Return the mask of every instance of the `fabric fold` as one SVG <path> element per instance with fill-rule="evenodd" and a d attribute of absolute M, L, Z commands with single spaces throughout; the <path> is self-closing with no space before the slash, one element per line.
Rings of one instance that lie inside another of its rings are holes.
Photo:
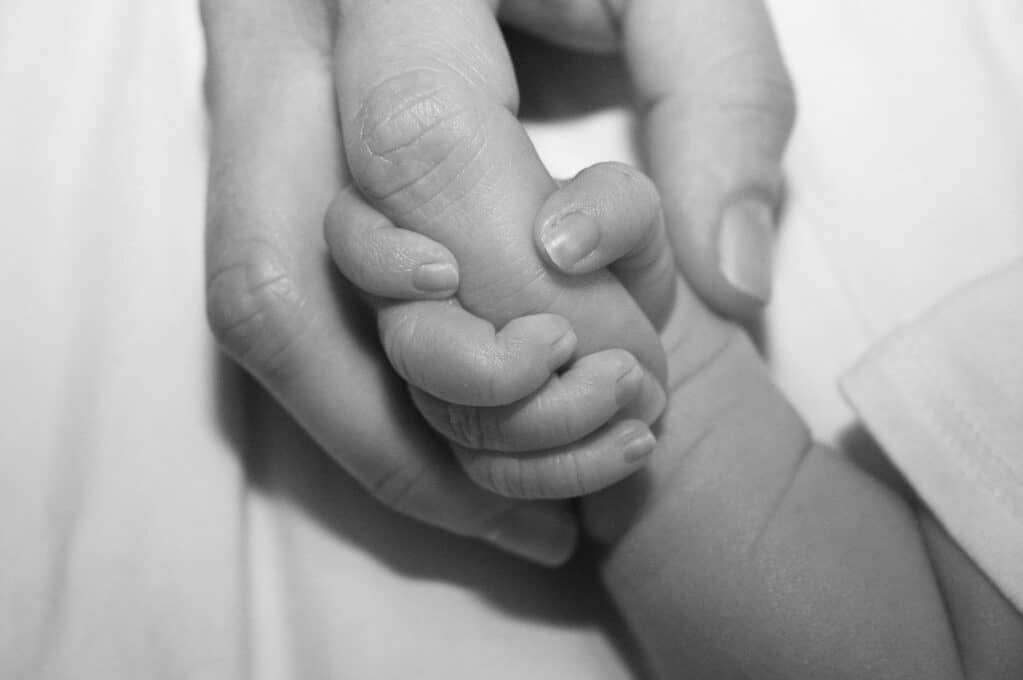
<path fill-rule="evenodd" d="M 950 296 L 915 321 L 904 326 L 874 346 L 842 380 L 842 388 L 851 406 L 932 512 L 1017 608 L 1023 610 L 1023 358 L 1023 258 Z"/>

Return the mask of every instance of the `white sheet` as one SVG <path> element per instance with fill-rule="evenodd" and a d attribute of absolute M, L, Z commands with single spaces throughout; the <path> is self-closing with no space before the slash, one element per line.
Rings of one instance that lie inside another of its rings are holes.
<path fill-rule="evenodd" d="M 392 516 L 374 505 L 311 447 L 259 392 L 219 361 L 203 321 L 201 252 L 204 166 L 200 36 L 194 2 L 100 0 L 48 3 L 8 0 L 0 6 L 0 189 L 8 225 L 0 281 L 7 294 L 0 348 L 4 426 L 0 431 L 0 677 L 350 678 L 625 678 L 631 673 L 600 604 L 586 597 L 590 575 L 583 571 L 549 574 Z M 874 339 L 956 286 L 1021 252 L 1023 150 L 1023 8 L 1012 0 L 906 0 L 883 7 L 841 0 L 802 3 L 775 1 L 776 17 L 803 104 L 789 162 L 792 197 L 781 238 L 776 301 L 765 322 L 769 355 L 778 378 L 821 436 L 838 440 L 853 420 L 834 383 Z M 623 119 L 612 112 L 569 126 L 534 130 L 546 159 L 563 172 L 628 151 L 623 143 L 599 149 L 578 135 L 622 133 Z"/>

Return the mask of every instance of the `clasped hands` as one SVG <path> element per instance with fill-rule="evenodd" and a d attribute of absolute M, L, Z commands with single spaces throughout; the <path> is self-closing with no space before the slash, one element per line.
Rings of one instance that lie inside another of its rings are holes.
<path fill-rule="evenodd" d="M 208 89 L 213 123 L 208 240 L 208 294 L 211 323 L 224 347 L 269 388 L 325 449 L 383 502 L 414 517 L 543 563 L 558 563 L 572 553 L 578 521 L 566 506 L 551 499 L 597 491 L 634 471 L 654 445 L 649 426 L 661 413 L 669 370 L 655 330 L 700 306 L 686 290 L 674 299 L 676 261 L 695 290 L 712 306 L 732 316 L 748 315 L 768 298 L 771 215 L 780 190 L 778 163 L 792 121 L 792 96 L 762 5 L 753 1 L 665 0 L 538 2 L 430 1 L 224 0 L 203 3 L 209 51 Z M 623 51 L 641 104 L 649 169 L 665 201 L 642 175 L 621 165 L 596 165 L 559 189 L 543 168 L 515 115 L 517 86 L 495 14 L 512 23 L 573 48 Z M 338 277 L 333 265 L 370 298 L 386 353 L 381 352 L 361 295 Z M 453 443 L 454 457 L 433 431 Z"/>

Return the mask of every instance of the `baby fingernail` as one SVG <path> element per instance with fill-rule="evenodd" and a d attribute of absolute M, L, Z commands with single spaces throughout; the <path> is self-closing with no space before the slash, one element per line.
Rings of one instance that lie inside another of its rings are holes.
<path fill-rule="evenodd" d="M 412 275 L 412 284 L 418 290 L 429 293 L 452 292 L 456 290 L 459 282 L 458 271 L 451 263 L 431 263 L 421 265 L 415 269 Z"/>
<path fill-rule="evenodd" d="M 562 270 L 569 271 L 598 247 L 600 239 L 600 230 L 593 217 L 577 212 L 572 212 L 558 218 L 546 226 L 541 237 L 542 242 L 549 257 Z"/>
<path fill-rule="evenodd" d="M 770 206 L 763 201 L 746 199 L 732 205 L 723 212 L 718 239 L 718 263 L 723 274 L 733 287 L 763 303 L 770 299 L 772 278 L 772 249 L 774 237 L 773 212 Z"/>
<path fill-rule="evenodd" d="M 626 463 L 636 463 L 648 457 L 653 451 L 656 445 L 656 439 L 648 429 L 637 427 L 628 431 L 623 438 L 623 456 Z"/>

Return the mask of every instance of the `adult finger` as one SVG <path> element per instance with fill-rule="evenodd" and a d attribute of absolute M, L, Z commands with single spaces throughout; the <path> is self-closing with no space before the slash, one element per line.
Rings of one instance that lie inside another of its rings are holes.
<path fill-rule="evenodd" d="M 612 162 L 598 164 L 585 169 L 550 196 L 537 215 L 534 233 L 540 250 L 551 263 L 566 274 L 582 274 L 609 266 L 658 328 L 672 306 L 676 282 L 675 262 L 665 230 L 659 195 L 651 180 L 631 166 Z"/>
<path fill-rule="evenodd" d="M 651 425 L 660 415 L 665 405 L 665 396 L 656 379 L 644 370 L 634 357 L 623 350 L 608 350 L 581 358 L 563 374 L 556 374 L 539 390 L 520 401 L 504 406 L 487 408 L 446 402 L 417 389 L 412 390 L 413 401 L 432 427 L 450 441 L 467 449 L 482 449 L 505 452 L 537 451 L 569 444 L 590 434 L 608 422 L 612 417 L 637 419 Z"/>
<path fill-rule="evenodd" d="M 454 294 L 458 286 L 458 269 L 454 256 L 442 245 L 422 235 L 396 226 L 364 201 L 355 187 L 349 186 L 334 199 L 325 219 L 325 236 L 334 262 L 349 281 L 364 292 L 376 296 L 406 300 L 447 298 Z"/>
<path fill-rule="evenodd" d="M 212 127 L 207 242 L 207 304 L 211 326 L 225 350 L 259 379 L 329 453 L 383 503 L 421 521 L 464 536 L 479 537 L 510 552 L 548 565 L 565 561 L 577 541 L 577 524 L 566 506 L 509 502 L 472 484 L 405 397 L 404 385 L 390 370 L 376 343 L 372 319 L 356 296 L 333 276 L 322 239 L 322 217 L 329 201 L 346 179 L 337 172 L 340 152 L 332 78 L 328 67 L 329 35 L 319 36 L 317 29 L 332 26 L 328 16 L 314 16 L 299 25 L 292 2 L 213 0 L 202 5 L 207 41 L 207 83 Z"/>
<path fill-rule="evenodd" d="M 587 495 L 608 487 L 631 475 L 643 466 L 656 445 L 656 439 L 646 424 L 635 419 L 614 423 L 579 442 L 533 455 L 469 449 L 458 446 L 453 447 L 467 475 L 482 487 L 503 496 L 520 499 L 563 499 Z"/>
<path fill-rule="evenodd" d="M 638 92 L 645 106 L 644 143 L 653 178 L 661 191 L 667 223 L 683 273 L 700 296 L 718 310 L 733 316 L 749 317 L 771 298 L 771 254 L 775 216 L 782 193 L 781 158 L 794 121 L 794 94 L 763 0 L 632 0 L 623 12 L 624 50 Z"/>
<path fill-rule="evenodd" d="M 369 203 L 400 225 L 443 243 L 458 259 L 460 274 L 458 297 L 465 309 L 499 326 L 524 315 L 550 311 L 569 320 L 579 339 L 578 356 L 618 346 L 629 351 L 657 376 L 664 376 L 664 354 L 653 327 L 619 282 L 606 270 L 571 279 L 547 267 L 533 245 L 530 228 L 541 204 L 556 188 L 515 114 L 517 92 L 511 63 L 491 8 L 481 0 L 408 0 L 399 3 L 343 1 L 340 38 L 336 60 L 339 109 L 348 163 L 354 179 Z"/>
<path fill-rule="evenodd" d="M 565 319 L 549 313 L 517 317 L 498 330 L 490 323 L 466 311 L 455 300 L 429 301 L 387 302 L 379 306 L 378 321 L 383 347 L 393 367 L 408 382 L 441 399 L 455 403 L 494 406 L 517 401 L 542 386 L 554 372 L 569 360 L 576 350 L 577 337 Z"/>
<path fill-rule="evenodd" d="M 504 0 L 499 4 L 501 20 L 551 42 L 565 47 L 593 52 L 611 52 L 617 50 L 620 43 L 618 18 L 613 6 L 622 4 L 623 0 L 563 0 L 552 2 L 548 0 Z"/>

